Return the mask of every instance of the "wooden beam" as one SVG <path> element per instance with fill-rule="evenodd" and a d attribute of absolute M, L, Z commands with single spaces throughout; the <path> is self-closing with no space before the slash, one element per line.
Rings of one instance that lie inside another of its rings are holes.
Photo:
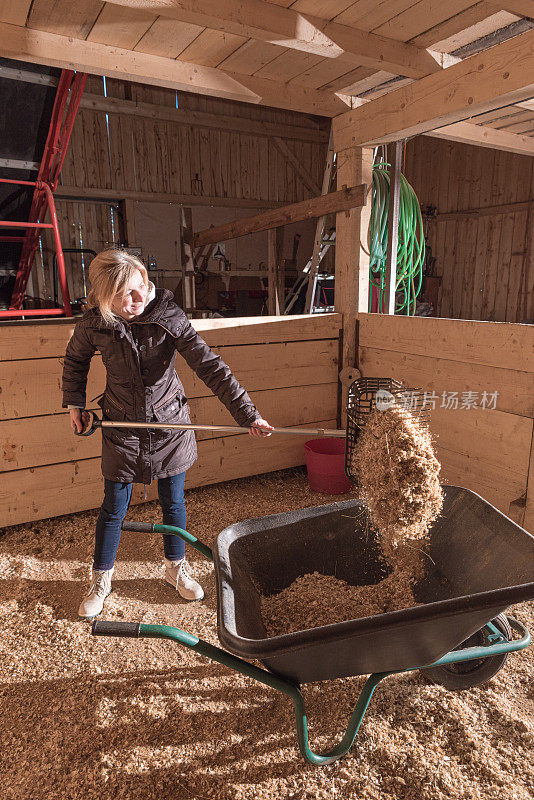
<path fill-rule="evenodd" d="M 89 202 L 108 201 L 118 201 L 124 199 L 169 204 L 211 206 L 238 208 L 276 208 L 284 206 L 284 202 L 226 197 L 151 192 L 117 189 L 65 186 L 60 185 L 55 194 L 55 199 L 70 199 L 85 200 Z"/>
<path fill-rule="evenodd" d="M 534 95 L 534 29 L 462 61 L 437 74 L 431 75 L 341 115 L 333 121 L 335 150 L 357 145 L 370 146 L 424 133 L 496 108 L 525 100 Z"/>
<path fill-rule="evenodd" d="M 503 214 L 513 214 L 523 212 L 528 212 L 530 205 L 534 202 L 534 198 L 530 200 L 512 203 L 487 206 L 448 212 L 437 213 L 429 219 L 429 222 L 438 222 L 457 219 L 463 217 L 471 217 L 478 218 L 482 216 L 489 216 Z"/>
<path fill-rule="evenodd" d="M 197 232 L 194 237 L 194 246 L 199 247 L 206 244 L 215 243 L 241 237 L 256 232 L 270 229 L 300 221 L 346 210 L 365 205 L 366 201 L 366 185 L 359 185 L 348 188 L 345 186 L 338 191 L 279 208 L 257 215 Z"/>
<path fill-rule="evenodd" d="M 274 137 L 273 141 L 278 150 L 291 165 L 298 176 L 313 196 L 321 194 L 321 189 L 309 175 L 308 171 L 304 168 L 294 154 L 283 140 L 278 137 Z"/>
<path fill-rule="evenodd" d="M 425 50 L 411 45 L 317 17 L 261 0 L 222 0 L 216 4 L 211 0 L 168 0 L 163 3 L 158 0 L 110 0 L 115 4 L 159 14 L 174 19 L 254 39 L 347 63 L 348 65 L 365 66 L 386 70 L 395 74 L 418 78 L 441 69 L 435 58 Z"/>
<path fill-rule="evenodd" d="M 137 239 L 135 223 L 135 211 L 134 200 L 130 199 L 125 199 L 120 202 L 122 241 L 127 243 L 128 247 L 135 247 L 137 244 Z"/>
<path fill-rule="evenodd" d="M 268 229 L 268 315 L 280 315 L 281 299 L 279 295 L 279 291 L 277 249 L 277 228 Z"/>
<path fill-rule="evenodd" d="M 368 248 L 368 232 L 371 208 L 370 197 L 364 208 L 356 208 L 346 213 L 338 213 L 336 219 L 335 286 L 335 310 L 343 314 L 343 345 L 340 369 L 356 366 L 356 325 L 358 314 L 368 310 L 369 287 L 369 258 L 363 247 Z M 338 186 L 344 181 L 364 181 L 368 188 L 372 186 L 373 151 L 359 148 L 350 148 L 338 154 L 337 167 L 337 176 Z M 346 407 L 346 389 L 341 406 Z"/>
<path fill-rule="evenodd" d="M 494 3 L 495 9 L 504 10 L 521 17 L 525 17 L 534 19 L 534 0 L 498 0 Z"/>
<path fill-rule="evenodd" d="M 126 100 L 85 93 L 81 99 L 80 108 L 111 114 L 153 119 L 160 121 L 164 120 L 183 125 L 241 132 L 263 137 L 279 137 L 305 141 L 328 142 L 328 132 L 315 127 L 273 123 L 265 121 L 253 120 L 243 117 L 222 115 L 193 110 Z M 0 67 L 0 78 L 3 72 Z"/>
<path fill-rule="evenodd" d="M 534 137 L 520 134 L 512 133 L 497 129 L 465 122 L 459 122 L 426 133 L 423 135 L 500 150 L 527 155 L 534 156 Z"/>
<path fill-rule="evenodd" d="M 333 117 L 347 108 L 347 102 L 328 92 L 244 75 L 237 75 L 218 69 L 96 43 L 18 26 L 0 23 L 0 51 L 3 57 L 111 77 L 244 102 Z"/>

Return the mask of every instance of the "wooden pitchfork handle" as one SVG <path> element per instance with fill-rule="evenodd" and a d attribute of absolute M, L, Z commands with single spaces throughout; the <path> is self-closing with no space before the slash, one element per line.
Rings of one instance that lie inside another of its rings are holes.
<path fill-rule="evenodd" d="M 117 428 L 140 429 L 215 431 L 227 433 L 249 432 L 251 426 L 247 427 L 216 425 L 185 424 L 163 423 L 125 422 L 103 421 L 98 418 L 94 412 L 87 411 L 90 417 L 90 423 L 81 433 L 75 432 L 76 436 L 89 436 L 98 428 Z M 274 428 L 269 432 L 282 434 L 333 437 L 345 437 L 347 432 L 343 429 L 305 428 L 289 428 Z"/>

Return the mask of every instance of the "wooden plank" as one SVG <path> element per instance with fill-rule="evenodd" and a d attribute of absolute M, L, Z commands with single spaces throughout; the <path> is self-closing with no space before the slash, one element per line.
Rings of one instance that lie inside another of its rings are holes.
<path fill-rule="evenodd" d="M 447 40 L 493 15 L 495 12 L 495 6 L 485 0 L 470 6 L 461 12 L 450 16 L 449 18 L 438 24 L 433 24 L 431 28 L 418 35 L 412 39 L 412 43 L 420 47 L 431 47 L 437 43 Z M 460 46 L 466 42 L 461 42 L 456 46 Z"/>
<path fill-rule="evenodd" d="M 123 199 L 169 204 L 210 206 L 253 209 L 271 207 L 280 207 L 285 204 L 279 202 L 265 201 L 252 198 L 232 197 L 221 197 L 197 194 L 179 194 L 141 190 L 94 188 L 96 187 L 82 188 L 75 186 L 60 186 L 55 194 L 56 198 L 66 198 L 121 201 Z M 191 162 L 188 155 L 182 158 L 182 181 L 188 184 L 187 188 L 191 191 L 190 166 Z M 140 152 L 145 153 L 147 148 L 139 134 L 135 140 L 136 150 L 136 160 Z M 138 178 L 144 182 L 148 181 L 146 169 L 142 168 L 142 173 Z"/>
<path fill-rule="evenodd" d="M 466 9 L 472 4 L 471 0 L 449 0 L 445 3 L 440 4 L 427 0 L 420 0 L 375 29 L 376 33 L 401 41 L 407 41 L 421 34 L 430 28 L 447 20 Z"/>
<path fill-rule="evenodd" d="M 355 209 L 346 214 L 337 214 L 336 219 L 335 284 L 335 309 L 343 315 L 343 348 L 341 368 L 356 365 L 356 319 L 358 314 L 368 309 L 369 277 L 369 263 L 368 258 L 360 243 L 366 243 L 372 203 L 367 202 L 363 209 Z M 373 156 L 372 151 L 354 148 L 337 155 L 337 177 L 338 185 L 345 180 L 364 180 L 369 188 L 372 184 L 372 170 Z"/>
<path fill-rule="evenodd" d="M 233 75 L 222 70 L 109 46 L 61 35 L 0 23 L 0 48 L 5 57 L 23 61 L 70 69 L 74 68 L 85 72 L 147 83 L 194 93 L 226 98 L 234 100 L 332 116 L 346 109 L 346 102 L 326 92 L 286 85 L 273 81 L 247 76 Z"/>
<path fill-rule="evenodd" d="M 0 5 L 0 19 L 4 22 L 16 25 L 25 26 L 28 12 L 32 4 L 32 0 L 1 0 Z"/>
<path fill-rule="evenodd" d="M 101 451 L 101 434 L 99 430 L 89 437 L 77 437 L 72 433 L 68 413 L 5 421 L 0 424 L 0 470 L 4 472 L 99 456 Z M 252 392 L 252 400 L 266 419 L 272 420 L 272 424 L 285 426 L 307 426 L 308 421 L 322 416 L 326 413 L 333 415 L 337 405 L 337 377 L 332 383 L 274 389 Z M 193 399 L 190 404 L 192 423 L 220 425 L 236 425 L 234 419 L 216 397 L 212 395 Z M 196 433 L 197 440 L 222 438 L 220 433 L 209 431 Z"/>
<path fill-rule="evenodd" d="M 506 476 L 502 481 L 499 465 L 485 462 L 475 457 L 467 457 L 462 454 L 447 449 L 437 444 L 437 456 L 441 464 L 441 473 L 440 477 L 442 482 L 463 487 L 476 492 L 509 516 L 515 515 L 514 507 L 517 505 L 517 501 L 524 495 L 526 488 L 526 476 Z"/>
<path fill-rule="evenodd" d="M 502 8 L 511 13 L 525 17 L 534 18 L 534 0 L 498 0 L 497 4 L 499 8 Z"/>
<path fill-rule="evenodd" d="M 479 462 L 481 474 L 486 474 L 487 464 L 501 470 L 501 481 L 503 486 L 509 484 L 517 488 L 513 490 L 511 500 L 521 495 L 526 486 L 533 423 L 532 419 L 509 414 L 496 410 L 471 409 L 467 410 L 450 410 L 438 408 L 431 413 L 431 429 L 436 438 L 437 447 L 462 456 L 469 462 L 475 461 Z"/>
<path fill-rule="evenodd" d="M 321 194 L 321 189 L 317 183 L 310 177 L 307 171 L 288 146 L 280 137 L 274 137 L 273 141 L 275 145 L 280 151 L 285 158 L 286 158 L 310 193 L 315 196 Z"/>
<path fill-rule="evenodd" d="M 250 317 L 226 319 L 198 320 L 190 321 L 193 327 L 211 347 L 219 347 L 231 345 L 262 344 L 279 342 L 312 341 L 324 339 L 338 339 L 341 323 L 341 315 L 332 313 L 318 316 L 308 315 L 299 315 L 279 317 Z M 37 347 L 40 359 L 49 358 L 62 358 L 74 327 L 73 320 L 55 320 L 36 323 L 28 322 L 13 322 L 0 324 L 0 362 L 17 360 L 34 359 Z"/>
<path fill-rule="evenodd" d="M 202 33 L 205 27 L 181 22 L 167 18 L 158 17 L 144 35 L 136 44 L 133 49 L 136 51 L 168 58 L 175 58 L 193 41 Z M 117 7 L 121 12 L 125 9 Z"/>
<path fill-rule="evenodd" d="M 399 89 L 337 117 L 334 122 L 334 144 L 338 151 L 350 146 L 368 145 L 392 141 L 432 130 L 442 126 L 461 121 L 472 115 L 530 98 L 534 92 L 534 56 L 533 52 L 534 30 L 522 34 L 479 54 L 469 57 L 439 73 L 422 78 L 409 86 Z"/>
<path fill-rule="evenodd" d="M 337 339 L 320 340 L 232 345 L 213 348 L 231 368 L 239 381 L 250 391 L 255 391 L 335 381 L 337 376 L 338 344 Z M 61 387 L 63 358 L 40 358 L 21 361 L 0 362 L 0 381 L 4 391 L 0 396 L 0 419 L 16 419 L 61 413 L 62 394 Z M 211 391 L 191 370 L 179 355 L 176 359 L 176 368 L 188 399 L 211 396 Z M 94 398 L 104 391 L 106 372 L 98 353 L 92 360 L 87 389 L 87 407 L 97 409 Z"/>
<path fill-rule="evenodd" d="M 417 317 L 411 318 L 394 317 L 388 318 L 382 315 L 360 314 L 358 335 L 360 347 L 369 347 L 403 353 L 428 355 L 431 342 L 432 352 L 437 357 L 464 362 L 508 369 L 511 365 L 521 365 L 522 371 L 534 373 L 534 327 L 525 325 Z"/>
<path fill-rule="evenodd" d="M 73 3 L 69 0 L 34 0 L 27 21 L 27 28 L 53 32 L 69 37 L 76 37 L 83 40 L 88 35 L 104 4 L 101 0 L 87 0 L 82 3 Z"/>
<path fill-rule="evenodd" d="M 99 457 L 65 463 L 13 471 L 6 474 L 0 489 L 0 508 L 4 525 L 12 525 L 98 507 L 103 498 L 103 480 L 101 475 Z M 258 464 L 264 473 L 305 463 L 303 437 L 291 436 L 253 440 L 246 434 L 220 439 L 214 439 L 198 442 L 199 459 L 188 472 L 186 487 L 190 488 L 258 474 Z M 335 418 L 314 420 L 309 423 L 326 427 L 336 427 Z M 143 502 L 143 490 L 141 486 L 134 486 L 133 503 Z M 154 498 L 157 487 L 155 483 L 149 489 L 149 500 Z"/>
<path fill-rule="evenodd" d="M 285 48 L 289 48 L 345 62 L 350 65 L 361 65 L 385 69 L 396 74 L 418 78 L 436 71 L 440 68 L 430 54 L 423 49 L 310 15 L 303 15 L 292 9 L 284 8 L 257 0 L 227 0 L 223 3 L 215 4 L 209 0 L 181 0 L 181 3 L 166 4 L 165 16 L 182 22 L 198 24 L 230 34 L 276 44 L 280 43 Z M 150 0 L 110 0 L 119 5 L 150 10 L 154 7 Z"/>
<path fill-rule="evenodd" d="M 258 215 L 197 232 L 194 237 L 194 246 L 198 247 L 243 236 L 255 232 L 260 231 L 327 214 L 364 206 L 366 201 L 366 185 L 359 185 L 348 188 L 343 188 L 337 191 L 301 202 L 268 211 Z"/>
<path fill-rule="evenodd" d="M 534 418 L 534 395 L 532 391 L 533 379 L 532 373 L 511 368 L 498 368 L 481 364 L 470 363 L 428 355 L 418 355 L 398 352 L 366 346 L 359 349 L 359 367 L 364 377 L 392 377 L 410 387 L 420 388 L 430 393 L 435 392 L 438 396 L 435 402 L 439 406 L 443 401 L 443 393 L 457 392 L 460 406 L 466 397 L 462 392 L 472 392 L 477 394 L 471 396 L 476 404 L 481 405 L 483 391 L 489 394 L 498 391 L 497 407 L 501 412 Z"/>
<path fill-rule="evenodd" d="M 271 315 L 280 315 L 281 298 L 279 296 L 278 268 L 277 255 L 277 232 L 275 228 L 268 229 L 268 256 L 267 260 L 268 266 L 268 313 Z"/>
<path fill-rule="evenodd" d="M 87 40 L 128 49 L 133 49 L 157 18 L 155 14 L 142 10 L 121 8 L 109 3 L 104 3 L 100 13 L 87 36 Z"/>
<path fill-rule="evenodd" d="M 248 40 L 247 37 L 233 34 L 222 31 L 205 28 L 179 55 L 181 60 L 188 61 L 205 66 L 216 67 Z"/>
<path fill-rule="evenodd" d="M 426 133 L 423 135 L 464 143 L 516 153 L 534 156 L 534 137 L 506 131 L 467 122 L 457 122 Z"/>

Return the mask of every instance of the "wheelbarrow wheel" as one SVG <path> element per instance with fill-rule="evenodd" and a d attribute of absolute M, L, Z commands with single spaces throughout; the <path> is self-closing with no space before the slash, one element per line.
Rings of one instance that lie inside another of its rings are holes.
<path fill-rule="evenodd" d="M 429 668 L 421 671 L 424 677 L 430 682 L 439 684 L 450 690 L 465 690 L 483 684 L 490 680 L 505 664 L 507 657 L 506 652 L 505 654 Z M 486 625 L 454 649 L 461 649 L 471 647 L 486 646 L 491 643 L 491 631 Z M 492 624 L 510 641 L 512 637 L 512 630 L 505 614 L 501 614 L 492 620 Z"/>

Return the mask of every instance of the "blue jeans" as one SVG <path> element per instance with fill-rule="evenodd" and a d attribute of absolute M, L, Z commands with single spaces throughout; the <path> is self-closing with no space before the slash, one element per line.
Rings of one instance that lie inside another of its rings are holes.
<path fill-rule="evenodd" d="M 131 497 L 133 484 L 116 482 L 105 479 L 105 489 L 104 498 L 97 521 L 95 536 L 95 548 L 93 570 L 108 570 L 113 568 L 120 538 L 122 523 L 127 513 Z M 163 523 L 186 529 L 186 512 L 184 494 L 185 472 L 166 478 L 158 479 L 158 494 L 163 513 Z M 185 542 L 177 536 L 163 535 L 164 555 L 169 560 L 179 560 L 185 556 Z"/>

